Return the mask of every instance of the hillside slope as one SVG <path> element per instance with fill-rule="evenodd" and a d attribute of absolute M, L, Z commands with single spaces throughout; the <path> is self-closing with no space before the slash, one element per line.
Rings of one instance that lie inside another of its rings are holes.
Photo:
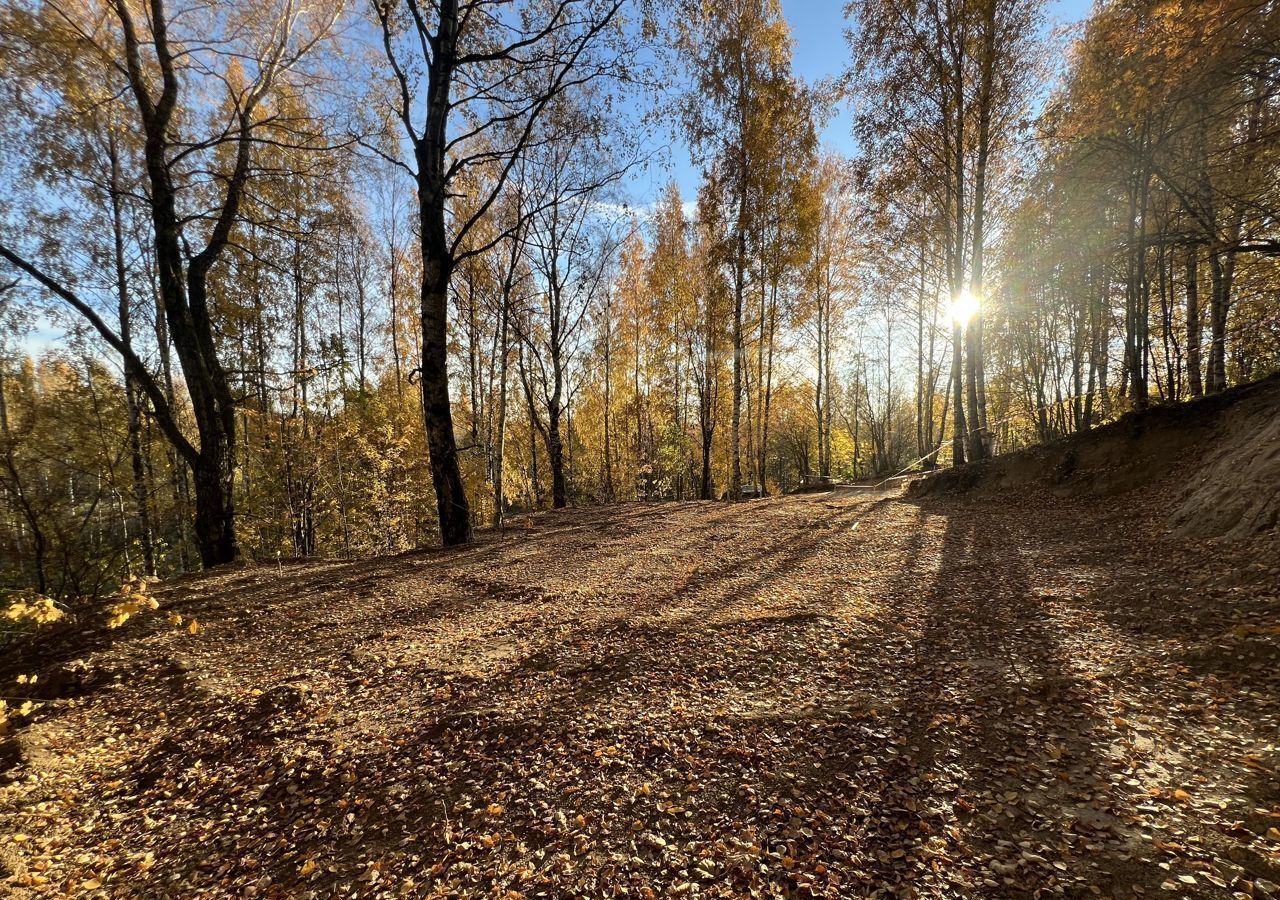
<path fill-rule="evenodd" d="M 674 503 L 540 514 L 466 548 L 363 561 L 245 567 L 162 586 L 160 609 L 111 632 L 93 627 L 44 642 L 40 658 L 4 662 L 3 684 L 37 668 L 46 705 L 11 730 L 0 780 L 0 895 L 19 897 L 582 897 L 1130 896 L 1140 887 L 1149 896 L 1262 896 L 1280 881 L 1280 708 L 1280 558 L 1271 535 L 1222 549 L 1177 539 L 1114 504 L 1026 491 L 1013 504 L 958 496 L 912 502 L 839 493 L 736 504 Z"/>
<path fill-rule="evenodd" d="M 986 494 L 1028 487 L 1041 487 L 1061 496 L 1115 496 L 1141 488 L 1163 488 L 1159 496 L 1141 500 L 1166 504 L 1168 525 L 1180 536 L 1240 539 L 1275 529 L 1280 519 L 1280 379 L 1279 375 L 1190 403 L 1154 407 L 1140 413 L 1130 413 L 1105 426 L 1046 445 L 1013 452 L 988 461 L 943 471 L 917 481 L 909 489 L 913 498 L 959 491 Z"/>

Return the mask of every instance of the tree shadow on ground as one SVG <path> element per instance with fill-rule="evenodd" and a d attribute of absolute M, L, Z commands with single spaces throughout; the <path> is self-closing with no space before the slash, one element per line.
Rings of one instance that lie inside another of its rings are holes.
<path fill-rule="evenodd" d="M 173 671 L 156 661 L 130 685 L 96 701 L 123 735 L 151 726 L 164 736 L 131 739 L 131 753 L 105 776 L 94 803 L 125 811 L 125 820 L 95 815 L 77 839 L 98 848 L 129 835 L 131 853 L 154 852 L 163 872 L 112 883 L 119 895 L 231 891 L 422 894 L 636 896 L 697 881 L 704 895 L 849 896 L 872 894 L 1007 894 L 1159 884 L 1167 874 L 1136 850 L 1125 820 L 1134 798 L 1115 782 L 1130 748 L 1114 736 L 1113 713 L 1062 642 L 1067 624 L 1044 594 L 1060 574 L 1028 558 L 1038 522 L 963 504 L 816 501 L 629 512 L 621 529 L 602 514 L 566 520 L 559 537 L 496 540 L 473 553 L 336 565 L 291 586 L 236 581 L 224 601 L 244 608 L 235 628 L 213 626 L 207 646 L 181 651 L 198 659 Z M 230 672 L 264 672 L 260 682 L 201 685 L 200 671 L 226 656 Z M 669 549 L 668 573 L 632 557 L 654 541 Z M 493 660 L 468 653 L 498 635 L 513 646 Z M 393 595 L 377 607 L 344 607 L 342 599 L 373 593 Z M 589 595 L 570 592 L 575 579 L 611 572 Z"/>

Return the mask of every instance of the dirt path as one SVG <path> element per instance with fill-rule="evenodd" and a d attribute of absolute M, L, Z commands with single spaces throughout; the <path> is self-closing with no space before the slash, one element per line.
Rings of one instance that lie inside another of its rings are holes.
<path fill-rule="evenodd" d="M 158 897 L 445 896 L 807 896 L 1230 895 L 1280 893 L 1279 556 L 1275 540 L 1224 549 L 1170 540 L 1146 523 L 1044 496 L 978 503 L 830 494 L 742 504 L 663 504 L 542 515 L 468 549 L 354 563 L 254 568 L 167 588 L 161 602 L 202 624 L 196 636 L 166 625 L 163 613 L 131 623 L 84 655 L 90 674 L 80 696 L 53 701 L 16 735 L 16 759 L 0 792 L 0 858 L 15 893 Z"/>

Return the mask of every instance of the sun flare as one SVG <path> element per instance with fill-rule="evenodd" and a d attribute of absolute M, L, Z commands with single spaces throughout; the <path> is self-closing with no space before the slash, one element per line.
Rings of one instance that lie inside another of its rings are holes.
<path fill-rule="evenodd" d="M 966 325 L 980 310 L 980 301 L 978 296 L 967 289 L 960 292 L 953 300 L 950 307 L 950 317 L 955 324 Z"/>

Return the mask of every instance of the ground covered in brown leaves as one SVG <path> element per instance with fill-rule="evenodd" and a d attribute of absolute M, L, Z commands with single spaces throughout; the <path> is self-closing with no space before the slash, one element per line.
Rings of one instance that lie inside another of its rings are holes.
<path fill-rule="evenodd" d="M 465 549 L 359 562 L 253 567 L 162 588 L 160 610 L 66 650 L 46 689 L 56 695 L 10 738 L 0 796 L 0 893 L 138 897 L 475 896 L 521 897 L 1177 896 L 1267 896 L 1280 882 L 1280 636 L 1280 557 L 1274 537 L 1230 545 L 1173 540 L 1158 524 L 1113 511 L 1122 504 L 1039 496 L 911 500 L 849 492 L 745 503 L 636 505 L 539 515 Z M 168 623 L 170 611 L 201 623 L 196 635 Z"/>

